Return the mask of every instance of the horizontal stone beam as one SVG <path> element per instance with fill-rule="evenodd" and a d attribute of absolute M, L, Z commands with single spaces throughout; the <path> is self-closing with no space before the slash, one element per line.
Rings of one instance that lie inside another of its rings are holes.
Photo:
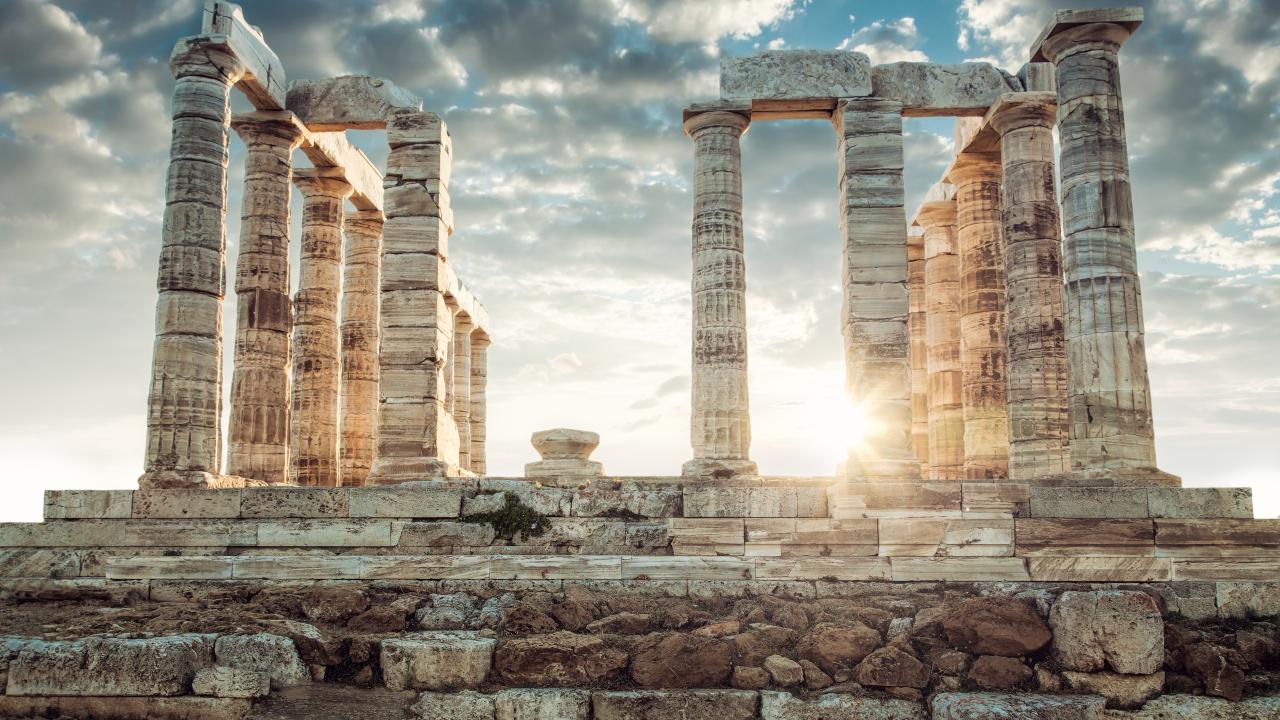
<path fill-rule="evenodd" d="M 284 110 L 286 106 L 286 79 L 283 66 L 276 55 L 264 41 L 261 31 L 246 22 L 238 5 L 220 0 L 205 0 L 202 24 L 202 34 L 208 36 L 211 43 L 224 45 L 246 68 L 246 74 L 237 85 L 257 110 L 275 111 Z"/>
<path fill-rule="evenodd" d="M 458 308 L 467 314 L 474 328 L 489 333 L 489 319 L 485 308 L 469 289 L 465 286 L 457 275 L 452 265 L 446 261 L 442 263 L 444 267 L 443 290 L 448 298 L 452 299 Z"/>
<path fill-rule="evenodd" d="M 382 174 L 363 152 L 351 145 L 342 132 L 313 132 L 294 114 L 288 111 L 256 111 L 235 115 L 235 121 L 284 121 L 293 123 L 302 134 L 301 150 L 316 168 L 337 168 L 335 175 L 353 186 L 352 204 L 360 210 L 383 210 L 383 181 Z"/>
<path fill-rule="evenodd" d="M 423 105 L 421 98 L 385 79 L 362 75 L 347 75 L 323 80 L 298 80 L 290 83 L 287 95 L 287 107 L 312 129 L 318 131 L 339 131 L 349 129 L 385 129 L 389 113 L 398 109 L 421 110 Z"/>
<path fill-rule="evenodd" d="M 733 57 L 721 59 L 720 94 L 721 99 L 748 102 L 757 119 L 800 117 L 829 117 L 835 106 L 835 99 L 870 95 L 872 89 L 870 60 L 865 54 L 848 51 L 795 50 L 775 50 L 748 57 Z"/>
<path fill-rule="evenodd" d="M 988 63 L 965 63 L 949 65 L 915 62 L 898 62 L 875 66 L 872 70 L 872 96 L 902 102 L 904 116 L 913 117 L 946 116 L 982 116 L 1001 94 L 1022 90 L 1018 80 Z"/>

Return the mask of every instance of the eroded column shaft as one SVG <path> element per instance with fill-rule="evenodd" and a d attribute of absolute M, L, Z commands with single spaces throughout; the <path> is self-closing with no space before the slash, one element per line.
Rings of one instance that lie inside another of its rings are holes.
<path fill-rule="evenodd" d="M 471 362 L 470 457 L 470 469 L 477 475 L 484 476 L 487 471 L 486 447 L 487 431 L 487 352 L 490 341 L 483 331 L 477 330 L 472 332 Z"/>
<path fill-rule="evenodd" d="M 960 283 L 955 221 L 956 215 L 954 198 L 924 205 L 916 219 L 924 227 L 926 329 L 929 414 L 928 436 L 930 457 L 929 479 L 958 481 L 964 479 L 965 438 L 962 394 L 963 376 L 960 359 Z"/>
<path fill-rule="evenodd" d="M 924 235 L 909 235 L 907 248 L 908 254 L 908 280 L 909 309 L 908 326 L 910 342 L 911 376 L 912 438 L 913 453 L 920 464 L 922 476 L 928 476 L 929 452 L 929 416 L 927 353 L 927 318 L 924 288 L 925 278 Z"/>
<path fill-rule="evenodd" d="M 378 399 L 378 333 L 380 260 L 383 217 L 380 211 L 357 211 L 347 213 L 344 224 L 346 242 L 343 268 L 341 334 L 340 474 L 342 486 L 361 486 L 366 484 L 374 456 L 375 428 Z"/>
<path fill-rule="evenodd" d="M 471 430 L 472 336 L 473 326 L 469 317 L 464 313 L 459 313 L 455 316 L 453 349 L 453 383 L 452 414 L 458 430 L 459 441 L 458 464 L 464 470 L 471 470 Z"/>
<path fill-rule="evenodd" d="M 298 170 L 294 179 L 304 198 L 299 286 L 295 298 L 295 305 L 290 476 L 296 485 L 333 487 L 338 485 L 340 476 L 338 419 L 340 384 L 340 348 L 338 313 L 344 200 L 351 192 L 351 186 L 337 177 L 329 177 L 321 170 Z"/>

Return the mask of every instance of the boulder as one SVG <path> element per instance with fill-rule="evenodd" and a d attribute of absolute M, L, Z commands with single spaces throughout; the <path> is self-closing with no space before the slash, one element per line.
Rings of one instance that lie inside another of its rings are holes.
<path fill-rule="evenodd" d="M 420 630 L 454 630 L 465 629 L 468 624 L 468 613 L 462 609 L 451 607 L 423 607 L 414 612 L 413 622 Z"/>
<path fill-rule="evenodd" d="M 1160 610 L 1152 597 L 1141 591 L 1071 591 L 1063 593 L 1051 609 L 1049 620 L 1054 632 L 1053 643 L 1056 657 L 1064 669 L 1089 672 L 1109 668 L 1123 674 L 1151 674 L 1161 669 L 1164 658 L 1164 629 Z"/>
<path fill-rule="evenodd" d="M 216 653 L 218 664 L 238 668 L 264 672 L 269 676 L 272 689 L 278 689 L 309 683 L 311 679 L 310 671 L 302 661 L 296 648 L 290 638 L 264 633 L 249 635 L 231 635 L 219 637 L 216 642 Z"/>
<path fill-rule="evenodd" d="M 495 720 L 588 720 L 590 713 L 590 695 L 585 691 L 562 689 L 510 689 L 498 693 L 493 696 Z"/>
<path fill-rule="evenodd" d="M 770 680 L 769 674 L 764 668 L 752 666 L 734 666 L 732 674 L 730 684 L 734 689 L 749 690 L 756 690 L 768 687 Z"/>
<path fill-rule="evenodd" d="M 167 696 L 188 694 L 197 671 L 214 665 L 214 635 L 179 635 L 166 637 L 135 639 L 95 637 L 72 641 L 48 641 L 32 640 L 25 643 L 9 663 L 6 695 L 82 696 Z"/>
<path fill-rule="evenodd" d="M 412 611 L 389 605 L 373 607 L 349 619 L 346 624 L 347 628 L 355 632 L 370 633 L 389 633 L 402 631 L 407 627 L 406 615 Z"/>
<path fill-rule="evenodd" d="M 370 604 L 364 591 L 356 587 L 338 587 L 317 588 L 312 590 L 303 597 L 301 603 L 302 609 L 307 618 L 314 622 L 331 623 L 340 623 L 366 610 Z"/>
<path fill-rule="evenodd" d="M 423 692 L 416 703 L 410 707 L 411 716 L 422 720 L 495 720 L 495 703 L 493 697 L 469 689 L 455 693 Z"/>
<path fill-rule="evenodd" d="M 978 693 L 938 693 L 931 698 L 931 720 L 1100 720 L 1106 700 L 1098 696 L 1062 696 L 1035 694 Z"/>
<path fill-rule="evenodd" d="M 1127 675 L 1110 672 L 1083 673 L 1076 671 L 1064 671 L 1060 674 L 1069 689 L 1078 693 L 1100 695 L 1106 698 L 1108 707 L 1122 709 L 1132 709 L 1140 707 L 1150 699 L 1160 694 L 1163 688 L 1165 676 L 1164 671 L 1146 675 Z"/>
<path fill-rule="evenodd" d="M 789 653 L 795 646 L 797 634 L 794 630 L 777 626 L 765 625 L 755 625 L 746 631 L 729 638 L 733 645 L 737 664 L 758 666 L 763 664 L 764 659 L 771 655 Z"/>
<path fill-rule="evenodd" d="M 788 687 L 801 684 L 804 679 L 804 672 L 799 663 L 780 655 L 772 655 L 765 659 L 763 668 L 768 674 L 774 684 L 781 687 Z"/>
<path fill-rule="evenodd" d="M 561 631 L 551 634 L 507 640 L 500 645 L 494 657 L 495 670 L 503 682 L 520 686 L 567 687 L 592 685 L 611 677 L 627 666 L 627 653 L 609 646 L 599 636 L 583 635 Z"/>
<path fill-rule="evenodd" d="M 761 720 L 923 720 L 927 717 L 923 703 L 900 699 L 884 699 L 836 693 L 825 694 L 814 700 L 802 700 L 788 693 L 765 691 L 761 693 Z"/>
<path fill-rule="evenodd" d="M 1197 643 L 1187 647 L 1184 651 L 1184 666 L 1188 674 L 1202 683 L 1206 694 L 1238 701 L 1243 695 L 1245 660 L 1234 650 L 1207 643 Z"/>
<path fill-rule="evenodd" d="M 291 620 L 279 620 L 273 622 L 270 628 L 274 634 L 285 637 L 292 641 L 303 663 L 310 665 L 335 666 L 345 661 L 347 641 L 335 638 L 308 623 Z"/>
<path fill-rule="evenodd" d="M 637 644 L 630 670 L 632 679 L 642 688 L 686 688 L 723 686 L 729 678 L 733 663 L 733 645 L 723 639 L 698 637 L 677 633 L 649 635 Z"/>
<path fill-rule="evenodd" d="M 681 691 L 630 691 L 612 692 L 598 691 L 591 694 L 593 720 L 752 720 L 756 719 L 757 693 L 750 691 L 728 690 L 685 690 Z"/>
<path fill-rule="evenodd" d="M 1273 720 L 1280 717 L 1280 697 L 1255 697 L 1236 702 L 1213 698 L 1183 694 L 1161 696 L 1151 700 L 1140 710 L 1136 710 L 1123 715 L 1124 720 Z"/>
<path fill-rule="evenodd" d="M 265 696 L 270 692 L 270 678 L 266 673 L 254 670 L 223 666 L 217 666 L 210 668 L 204 668 L 198 671 L 193 680 L 193 691 L 195 695 L 231 698 L 253 698 Z"/>
<path fill-rule="evenodd" d="M 853 679 L 864 686 L 887 687 L 901 687 L 922 689 L 928 684 L 929 672 L 919 660 L 907 652 L 896 647 L 883 647 L 872 652 L 854 668 Z"/>
<path fill-rule="evenodd" d="M 802 631 L 809 626 L 809 617 L 801 605 L 793 603 L 787 603 L 774 609 L 771 614 L 771 622 L 776 625 Z"/>
<path fill-rule="evenodd" d="M 528 635 L 555 632 L 560 627 L 554 618 L 548 614 L 528 603 L 522 602 L 516 602 L 504 610 L 499 626 L 504 633 L 514 635 Z"/>
<path fill-rule="evenodd" d="M 834 684 L 833 679 L 812 661 L 802 659 L 800 662 L 804 675 L 804 684 L 807 690 L 820 690 L 829 687 Z"/>
<path fill-rule="evenodd" d="M 476 687 L 483 682 L 491 666 L 495 641 L 473 632 L 443 632 L 421 633 L 382 641 L 380 660 L 384 682 L 390 690 L 450 690 Z"/>
<path fill-rule="evenodd" d="M 849 672 L 881 644 L 881 637 L 878 632 L 861 623 L 854 622 L 846 624 L 820 623 L 802 637 L 796 647 L 797 655 L 814 663 L 830 675 Z"/>
<path fill-rule="evenodd" d="M 646 633 L 651 625 L 651 616 L 647 614 L 642 614 L 622 612 L 589 623 L 586 627 L 587 632 L 598 634 L 614 634 L 633 635 Z"/>
<path fill-rule="evenodd" d="M 975 660 L 968 672 L 968 677 L 980 687 L 988 689 L 1011 689 L 1028 681 L 1032 676 L 1032 670 L 1018 659 L 999 656 L 985 655 Z"/>
<path fill-rule="evenodd" d="M 969 653 L 1010 657 L 1024 656 L 1037 651 L 1049 643 L 1052 638 L 1049 628 L 1033 605 L 1023 600 L 1005 597 L 971 598 L 959 604 L 942 617 L 941 623 L 947 641 L 955 648 Z"/>

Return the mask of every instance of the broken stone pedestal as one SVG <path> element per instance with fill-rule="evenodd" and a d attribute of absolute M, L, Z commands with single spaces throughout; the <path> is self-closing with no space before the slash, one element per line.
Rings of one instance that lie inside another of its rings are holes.
<path fill-rule="evenodd" d="M 531 442 L 542 458 L 541 461 L 525 464 L 525 477 L 569 476 L 598 477 L 604 475 L 602 463 L 589 460 L 590 453 L 599 445 L 599 435 L 593 432 L 563 428 L 558 428 L 534 433 L 531 438 Z"/>

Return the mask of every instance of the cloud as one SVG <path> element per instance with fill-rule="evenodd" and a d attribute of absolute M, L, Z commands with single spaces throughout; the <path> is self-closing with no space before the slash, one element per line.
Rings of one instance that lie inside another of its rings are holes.
<path fill-rule="evenodd" d="M 75 16 L 59 7 L 41 0 L 10 0 L 0 5 L 0 80 L 6 85 L 25 91 L 39 91 L 78 76 L 98 62 L 103 48 L 101 40 L 88 32 Z"/>
<path fill-rule="evenodd" d="M 877 20 L 866 26 L 857 29 L 839 44 L 838 49 L 852 50 L 868 55 L 873 65 L 903 61 L 918 62 L 928 61 L 928 55 L 915 47 L 921 40 L 913 17 L 904 17 L 894 21 Z"/>
<path fill-rule="evenodd" d="M 719 0 L 715 2 L 689 2 L 685 0 L 619 0 L 617 9 L 621 17 L 642 24 L 651 38 L 660 42 L 713 42 L 723 37 L 743 39 L 759 35 L 766 27 L 794 16 L 794 0 Z"/>

